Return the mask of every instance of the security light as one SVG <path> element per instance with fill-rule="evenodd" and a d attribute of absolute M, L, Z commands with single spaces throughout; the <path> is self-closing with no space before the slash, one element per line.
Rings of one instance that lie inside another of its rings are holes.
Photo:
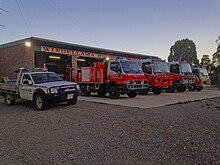
<path fill-rule="evenodd" d="M 25 43 L 26 48 L 27 47 L 31 47 L 31 42 L 27 41 Z"/>

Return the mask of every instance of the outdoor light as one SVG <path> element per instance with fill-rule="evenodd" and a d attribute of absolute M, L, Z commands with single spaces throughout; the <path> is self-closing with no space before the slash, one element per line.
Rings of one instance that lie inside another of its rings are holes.
<path fill-rule="evenodd" d="M 60 60 L 60 57 L 58 56 L 49 56 L 50 59 L 55 59 Z"/>
<path fill-rule="evenodd" d="M 84 62 L 86 60 L 84 59 L 77 59 L 77 61 L 81 61 Z"/>
<path fill-rule="evenodd" d="M 108 57 L 106 57 L 107 62 L 109 60 L 111 59 Z"/>
<path fill-rule="evenodd" d="M 27 41 L 25 43 L 26 48 L 27 47 L 31 47 L 31 42 Z"/>

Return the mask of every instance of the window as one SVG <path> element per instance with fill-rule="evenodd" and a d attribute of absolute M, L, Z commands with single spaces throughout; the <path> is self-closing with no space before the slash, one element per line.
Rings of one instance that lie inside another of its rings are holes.
<path fill-rule="evenodd" d="M 120 68 L 121 68 L 119 63 L 117 62 L 111 62 L 110 65 L 110 70 L 115 71 L 113 72 L 117 72 L 121 70 Z"/>
<path fill-rule="evenodd" d="M 36 85 L 37 84 L 49 82 L 51 82 L 62 81 L 63 79 L 59 77 L 59 76 L 54 73 L 35 73 L 37 74 L 32 74 L 32 77 Z"/>
<path fill-rule="evenodd" d="M 24 82 L 25 81 L 32 81 L 30 76 L 26 74 L 24 74 L 22 81 L 23 84 Z"/>

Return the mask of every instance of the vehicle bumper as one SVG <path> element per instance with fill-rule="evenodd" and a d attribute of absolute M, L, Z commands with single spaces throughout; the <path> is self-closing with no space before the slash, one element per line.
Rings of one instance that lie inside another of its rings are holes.
<path fill-rule="evenodd" d="M 138 90 L 136 91 L 141 90 L 148 89 L 149 85 L 149 83 L 144 83 L 146 84 L 123 84 L 118 87 L 124 90 L 130 90 L 128 91 L 133 90 Z"/>
<path fill-rule="evenodd" d="M 66 101 L 70 99 L 73 99 L 79 96 L 80 95 L 80 91 L 74 91 L 76 92 L 71 92 L 60 94 L 61 93 L 53 94 L 47 94 L 43 97 L 47 100 L 50 101 Z"/>
<path fill-rule="evenodd" d="M 193 79 L 184 79 L 180 81 L 180 83 L 187 86 L 191 86 L 191 85 L 195 84 L 195 80 Z"/>

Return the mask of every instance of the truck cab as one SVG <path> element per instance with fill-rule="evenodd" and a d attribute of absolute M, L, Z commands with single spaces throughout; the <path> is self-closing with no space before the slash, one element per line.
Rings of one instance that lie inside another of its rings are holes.
<path fill-rule="evenodd" d="M 173 77 L 173 86 L 167 89 L 167 92 L 171 92 L 171 93 L 175 91 L 175 89 L 179 92 L 184 92 L 186 89 L 187 88 L 190 90 L 192 90 L 194 86 L 195 81 L 194 78 L 190 64 L 184 61 L 177 61 L 175 62 L 168 62 L 169 69 L 171 74 Z"/>
<path fill-rule="evenodd" d="M 149 82 L 149 87 L 155 95 L 156 94 L 160 94 L 164 88 L 169 88 L 167 87 L 172 86 L 172 80 L 167 63 L 165 61 L 158 59 L 147 59 L 143 60 L 138 60 L 138 62 L 142 68 L 143 71 L 145 75 L 145 77 Z M 147 93 L 142 93 L 145 94 Z"/>

